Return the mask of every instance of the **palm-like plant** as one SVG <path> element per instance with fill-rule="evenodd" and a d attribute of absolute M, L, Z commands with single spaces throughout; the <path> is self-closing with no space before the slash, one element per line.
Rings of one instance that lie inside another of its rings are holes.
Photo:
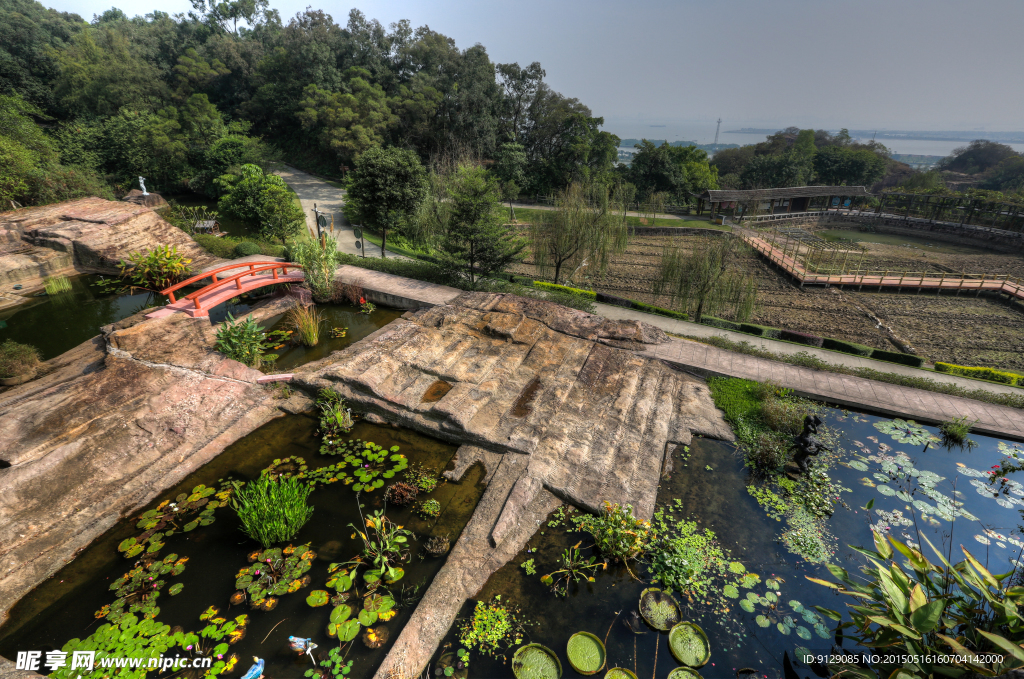
<path fill-rule="evenodd" d="M 830 571 L 842 584 L 809 577 L 811 581 L 856 598 L 859 603 L 849 606 L 852 621 L 844 622 L 837 611 L 815 606 L 821 613 L 840 623 L 839 628 L 854 630 L 844 635 L 866 648 L 881 649 L 882 658 L 910 658 L 902 663 L 883 662 L 870 669 L 852 665 L 830 667 L 828 671 L 837 676 L 863 678 L 894 677 L 898 679 L 939 676 L 957 677 L 971 672 L 984 676 L 997 676 L 1024 666 L 1024 647 L 1015 642 L 1024 636 L 1024 619 L 1018 607 L 1024 607 L 1024 587 L 1009 585 L 1014 572 L 994 575 L 961 545 L 966 559 L 954 565 L 926 539 L 922 538 L 936 554 L 942 566 L 931 563 L 922 553 L 893 538 L 874 533 L 875 550 L 853 548 L 868 557 L 871 566 L 862 569 L 868 580 L 858 583 L 841 566 L 827 565 Z M 902 566 L 896 561 L 895 551 L 906 558 Z"/>

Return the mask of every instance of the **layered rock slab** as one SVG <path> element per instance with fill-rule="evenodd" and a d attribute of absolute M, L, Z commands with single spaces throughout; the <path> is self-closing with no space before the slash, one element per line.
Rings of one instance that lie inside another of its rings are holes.
<path fill-rule="evenodd" d="M 228 445 L 279 415 L 296 409 L 296 404 L 278 400 L 255 381 L 263 375 L 212 350 L 214 329 L 207 319 L 193 319 L 180 315 L 149 321 L 141 313 L 107 328 L 103 335 L 53 360 L 50 374 L 0 394 L 0 457 L 12 465 L 0 471 L 0 623 L 14 603 L 125 516 L 150 502 L 161 492 L 218 455 Z M 279 313 L 293 302 L 279 299 L 253 311 L 258 319 Z"/>
<path fill-rule="evenodd" d="M 419 674 L 466 599 L 475 595 L 494 571 L 522 549 L 542 518 L 564 501 L 595 512 L 606 502 L 632 505 L 638 518 L 650 519 L 668 450 L 690 443 L 693 433 L 732 441 L 733 434 L 714 405 L 705 382 L 634 352 L 668 340 L 663 331 L 643 323 L 614 321 L 546 302 L 501 294 L 465 293 L 446 304 L 411 312 L 347 349 L 296 371 L 294 380 L 309 391 L 331 386 L 362 408 L 387 420 L 462 444 L 456 463 L 457 474 L 478 460 L 488 466 L 489 486 L 472 519 L 376 677 Z"/>

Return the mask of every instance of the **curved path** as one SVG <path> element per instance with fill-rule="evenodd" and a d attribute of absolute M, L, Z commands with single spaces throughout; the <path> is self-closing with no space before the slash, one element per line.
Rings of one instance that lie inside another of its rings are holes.
<path fill-rule="evenodd" d="M 310 174 L 286 165 L 281 165 L 273 172 L 281 176 L 298 197 L 306 217 L 307 230 L 313 238 L 317 232 L 314 216 L 314 204 L 321 213 L 326 213 L 329 223 L 333 216 L 334 229 L 329 231 L 337 240 L 339 252 L 359 256 L 364 253 L 354 245 L 357 241 L 352 226 L 348 225 L 342 211 L 345 200 L 345 193 L 343 189 Z M 380 247 L 363 238 L 366 248 L 365 256 L 381 257 Z M 400 257 L 395 253 L 388 251 L 387 257 Z"/>

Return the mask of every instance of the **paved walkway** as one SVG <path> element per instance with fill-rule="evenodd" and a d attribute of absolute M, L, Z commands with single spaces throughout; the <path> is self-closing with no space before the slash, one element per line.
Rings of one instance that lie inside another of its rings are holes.
<path fill-rule="evenodd" d="M 607 304 L 596 303 L 597 313 L 607 318 L 616 319 L 641 320 L 673 334 L 701 337 L 721 336 L 736 342 L 747 342 L 758 348 L 786 355 L 792 355 L 802 352 L 810 354 L 830 363 L 843 365 L 853 368 L 869 368 L 877 371 L 931 379 L 937 382 L 951 383 L 970 389 L 983 389 L 991 392 L 1024 394 L 1024 390 L 1015 387 L 919 369 L 908 366 L 781 341 L 764 338 L 690 322 L 683 321 Z"/>
<path fill-rule="evenodd" d="M 314 214 L 314 206 L 330 220 L 333 215 L 334 230 L 328 231 L 338 240 L 338 251 L 353 255 L 362 255 L 361 250 L 355 246 L 357 240 L 352 226 L 348 226 L 341 209 L 344 204 L 344 191 L 321 179 L 290 166 L 280 166 L 275 172 L 296 192 L 305 213 L 307 228 L 311 236 L 315 237 L 317 232 Z M 366 248 L 366 256 L 381 257 L 381 248 L 363 238 Z M 388 250 L 388 257 L 400 257 Z"/>

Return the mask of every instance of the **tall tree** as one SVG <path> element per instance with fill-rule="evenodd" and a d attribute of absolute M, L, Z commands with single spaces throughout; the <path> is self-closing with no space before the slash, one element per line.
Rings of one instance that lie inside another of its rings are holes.
<path fill-rule="evenodd" d="M 747 320 L 754 309 L 757 291 L 752 275 L 741 267 L 737 255 L 740 240 L 729 233 L 720 236 L 692 239 L 687 249 L 678 246 L 665 248 L 661 262 L 659 278 L 655 280 L 654 295 L 668 294 L 674 303 L 680 299 L 683 310 L 693 314 L 695 322 L 699 323 L 705 313 L 717 313 L 722 310 L 730 310 L 737 320 Z"/>
<path fill-rule="evenodd" d="M 611 255 L 624 252 L 628 242 L 628 229 L 625 219 L 625 204 L 620 194 L 613 203 L 609 201 L 607 185 L 574 183 L 557 194 L 554 210 L 531 224 L 531 243 L 535 264 L 544 276 L 553 269 L 553 279 L 556 284 L 561 280 L 563 268 L 573 268 L 570 278 L 581 269 L 587 268 L 596 273 L 603 273 L 607 268 Z M 616 214 L 616 207 L 621 208 L 622 214 Z"/>
<path fill-rule="evenodd" d="M 534 62 L 525 68 L 520 67 L 518 63 L 497 64 L 495 68 L 503 88 L 502 115 L 503 133 L 508 140 L 514 142 L 518 140 L 522 129 L 526 123 L 526 118 L 530 104 L 537 93 L 546 74 L 539 62 Z"/>
<path fill-rule="evenodd" d="M 522 145 L 514 142 L 506 142 L 499 149 L 494 167 L 494 171 L 501 183 L 501 189 L 504 196 L 509 201 L 509 212 L 511 220 L 515 221 L 515 214 L 512 202 L 518 195 L 526 180 L 525 170 L 527 161 L 525 151 Z"/>
<path fill-rule="evenodd" d="M 293 194 L 280 176 L 265 173 L 259 166 L 247 164 L 241 167 L 240 175 L 223 178 L 228 192 L 220 199 L 219 208 L 221 212 L 257 226 L 261 237 L 268 240 L 280 239 L 283 245 L 305 227 L 305 217 L 302 211 L 293 201 Z"/>
<path fill-rule="evenodd" d="M 461 167 L 449 183 L 447 219 L 437 243 L 445 264 L 461 272 L 473 284 L 477 279 L 502 271 L 519 258 L 527 244 L 515 236 L 502 217 L 500 205 L 500 188 L 496 179 L 481 168 Z"/>
<path fill-rule="evenodd" d="M 426 172 L 415 153 L 410 150 L 378 146 L 369 149 L 359 157 L 352 172 L 348 175 L 346 215 L 380 231 L 382 235 L 381 256 L 385 257 L 387 234 L 413 215 L 426 196 L 427 188 Z"/>

